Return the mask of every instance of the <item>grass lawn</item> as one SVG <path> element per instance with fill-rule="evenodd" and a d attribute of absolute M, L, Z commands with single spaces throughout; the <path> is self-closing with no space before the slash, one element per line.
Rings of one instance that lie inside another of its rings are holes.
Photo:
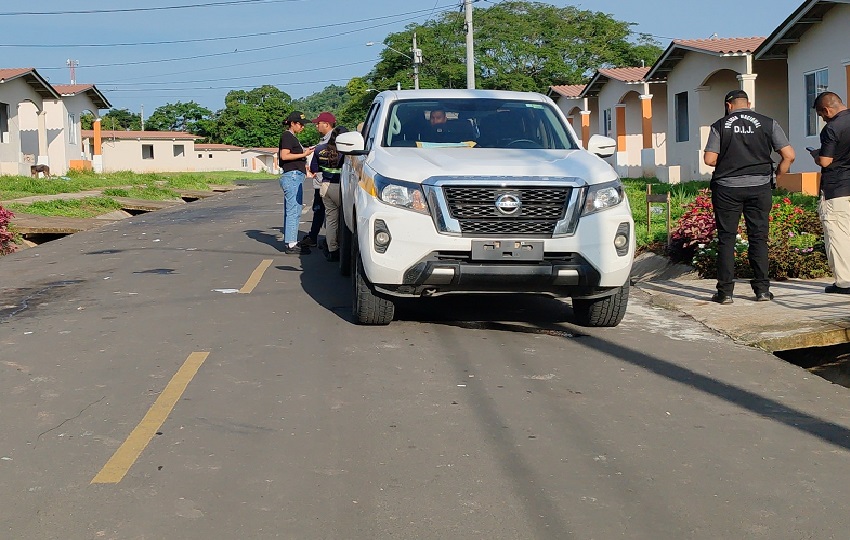
<path fill-rule="evenodd" d="M 91 218 L 121 209 L 121 204 L 108 197 L 88 197 L 80 199 L 70 199 L 35 202 L 27 205 L 14 203 L 8 205 L 7 209 L 15 213 L 23 213 L 47 216 L 56 216 L 80 218 Z"/>
<path fill-rule="evenodd" d="M 208 190 L 210 185 L 227 185 L 240 181 L 270 180 L 278 176 L 264 173 L 248 173 L 236 171 L 223 171 L 196 173 L 156 173 L 140 174 L 127 171 L 107 174 L 97 174 L 90 172 L 70 171 L 67 176 L 49 178 L 34 178 L 23 176 L 0 176 L 0 200 L 8 200 L 30 196 L 77 192 L 105 188 L 119 188 L 131 190 L 139 190 L 140 195 L 156 193 L 148 188 L 199 190 Z M 160 199 L 162 194 L 156 194 Z M 129 196 L 144 198 L 136 195 Z"/>

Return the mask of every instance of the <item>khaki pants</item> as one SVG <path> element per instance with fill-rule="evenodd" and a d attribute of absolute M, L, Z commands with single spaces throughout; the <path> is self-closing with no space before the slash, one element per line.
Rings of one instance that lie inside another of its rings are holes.
<path fill-rule="evenodd" d="M 328 183 L 327 191 L 322 198 L 325 205 L 325 216 L 326 238 L 329 252 L 331 252 L 339 250 L 339 215 L 341 202 L 340 191 L 340 183 Z"/>
<path fill-rule="evenodd" d="M 817 209 L 822 223 L 829 266 L 835 278 L 836 285 L 845 288 L 850 287 L 850 197 L 841 197 L 825 200 L 822 195 Z"/>

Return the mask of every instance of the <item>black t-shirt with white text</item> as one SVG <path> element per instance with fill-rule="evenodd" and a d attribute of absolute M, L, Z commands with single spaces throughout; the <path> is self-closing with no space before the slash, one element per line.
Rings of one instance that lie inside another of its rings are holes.
<path fill-rule="evenodd" d="M 820 135 L 821 143 L 820 156 L 833 158 L 832 163 L 827 167 L 821 167 L 821 182 L 820 187 L 825 199 L 850 196 L 850 109 L 840 112 L 827 122 Z"/>

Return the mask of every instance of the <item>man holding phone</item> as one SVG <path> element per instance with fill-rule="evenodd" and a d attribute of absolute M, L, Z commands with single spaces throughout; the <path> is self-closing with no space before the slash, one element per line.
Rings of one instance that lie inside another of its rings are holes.
<path fill-rule="evenodd" d="M 317 246 L 319 232 L 325 220 L 326 209 L 320 193 L 321 181 L 321 175 L 314 175 L 310 172 L 308 166 L 308 175 L 312 180 L 314 190 L 314 194 L 312 206 L 313 216 L 310 231 L 301 241 L 302 245 L 309 246 Z M 336 118 L 331 112 L 321 112 L 316 119 L 312 120 L 321 136 L 321 138 L 318 144 L 326 144 L 336 123 Z M 315 149 L 315 146 L 310 149 Z"/>
<path fill-rule="evenodd" d="M 710 185 L 718 238 L 717 273 L 717 291 L 710 300 L 722 304 L 733 303 L 734 277 L 734 253 L 739 222 L 743 213 L 749 244 L 749 260 L 754 276 L 750 282 L 757 301 L 771 301 L 774 294 L 770 292 L 768 247 L 769 215 L 772 205 L 772 183 L 774 175 L 787 173 L 796 156 L 783 130 L 775 120 L 751 110 L 747 93 L 741 89 L 728 92 L 724 100 L 726 115 L 712 124 L 704 154 L 704 163 L 715 168 Z M 781 162 L 775 168 L 771 155 L 774 150 L 781 155 Z"/>
<path fill-rule="evenodd" d="M 824 237 L 829 266 L 836 281 L 825 288 L 825 293 L 838 294 L 850 294 L 850 113 L 838 95 L 832 92 L 824 92 L 816 97 L 813 106 L 816 112 L 826 123 L 820 134 L 821 149 L 807 148 L 815 161 L 821 168 L 820 199 L 818 210 L 824 232 Z"/>

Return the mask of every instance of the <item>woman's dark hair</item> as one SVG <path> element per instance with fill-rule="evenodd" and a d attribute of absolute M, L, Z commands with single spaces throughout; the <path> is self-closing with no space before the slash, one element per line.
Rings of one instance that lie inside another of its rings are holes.
<path fill-rule="evenodd" d="M 337 136 L 348 131 L 344 126 L 336 126 L 332 131 L 327 144 L 326 152 L 326 156 L 329 162 L 334 163 L 339 159 L 338 151 L 336 146 L 336 142 Z"/>

